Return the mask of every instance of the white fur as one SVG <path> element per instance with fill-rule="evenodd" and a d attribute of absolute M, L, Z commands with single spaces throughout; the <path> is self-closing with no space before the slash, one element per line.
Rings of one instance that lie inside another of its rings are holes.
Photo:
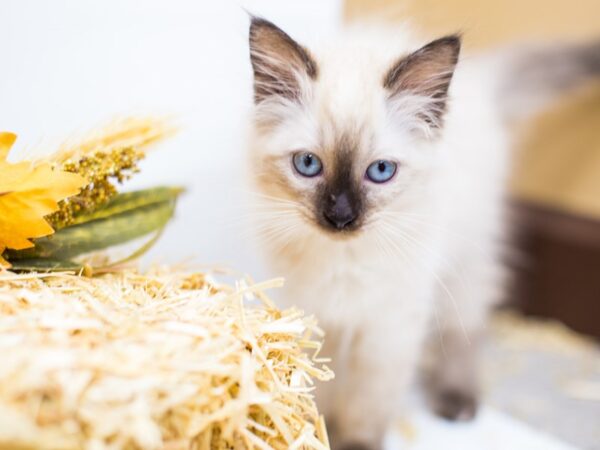
<path fill-rule="evenodd" d="M 265 177 L 263 161 L 272 157 L 295 190 L 310 192 L 316 180 L 297 177 L 288 161 L 293 151 L 305 148 L 318 154 L 340 129 L 362 130 L 365 150 L 359 157 L 364 167 L 379 157 L 400 162 L 397 176 L 391 183 L 364 187 L 381 208 L 373 211 L 363 231 L 353 238 L 341 239 L 321 231 L 311 219 L 307 206 L 259 183 L 265 218 L 260 231 L 267 237 L 267 254 L 275 274 L 287 277 L 283 300 L 316 315 L 327 333 L 325 354 L 332 357 L 337 380 L 317 389 L 321 410 L 334 418 L 344 441 L 364 441 L 376 446 L 385 425 L 401 407 L 402 395 L 421 359 L 425 339 L 452 330 L 466 340 L 474 337 L 483 326 L 487 310 L 498 298 L 503 278 L 498 256 L 504 224 L 502 206 L 508 162 L 507 140 L 494 103 L 495 76 L 476 60 L 462 57 L 452 82 L 447 113 L 440 133 L 435 133 L 416 115 L 430 99 L 405 96 L 390 103 L 382 86 L 383 75 L 398 58 L 424 46 L 405 31 L 394 33 L 353 29 L 328 47 L 310 48 L 320 70 L 316 82 L 303 80 L 307 94 L 304 103 L 267 101 L 257 107 L 256 118 L 276 118 L 272 127 L 257 126 L 252 134 L 250 156 L 252 173 Z"/>

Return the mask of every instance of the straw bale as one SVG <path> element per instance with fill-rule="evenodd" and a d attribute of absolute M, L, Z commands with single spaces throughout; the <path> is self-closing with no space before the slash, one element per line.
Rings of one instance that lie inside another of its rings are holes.
<path fill-rule="evenodd" d="M 313 400 L 313 380 L 330 380 L 334 375 L 316 354 L 320 348 L 320 331 L 313 319 L 296 309 L 280 311 L 262 291 L 281 285 L 281 280 L 255 284 L 245 279 L 232 286 L 217 283 L 208 275 L 165 268 L 144 273 L 128 269 L 91 278 L 68 274 L 16 274 L 9 271 L 0 271 L 0 449 L 199 449 L 248 448 L 267 449 L 328 449 L 325 427 Z"/>

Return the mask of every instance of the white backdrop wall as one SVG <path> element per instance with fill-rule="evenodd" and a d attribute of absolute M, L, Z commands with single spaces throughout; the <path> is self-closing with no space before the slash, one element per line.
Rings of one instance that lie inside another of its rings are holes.
<path fill-rule="evenodd" d="M 241 181 L 247 115 L 251 102 L 251 75 L 247 45 L 248 16 L 244 9 L 274 21 L 300 39 L 315 40 L 335 29 L 339 21 L 341 0 L 251 0 L 245 1 L 135 0 L 0 0 L 0 129 L 19 133 L 16 149 L 17 158 L 33 149 L 50 148 L 64 137 L 82 131 L 120 115 L 153 113 L 175 115 L 182 131 L 151 153 L 142 167 L 143 171 L 125 186 L 129 189 L 167 183 L 184 185 L 189 190 L 180 202 L 175 219 L 146 260 L 174 262 L 190 259 L 207 264 L 222 264 L 263 277 L 255 251 L 249 244 L 238 221 L 243 185 Z"/>

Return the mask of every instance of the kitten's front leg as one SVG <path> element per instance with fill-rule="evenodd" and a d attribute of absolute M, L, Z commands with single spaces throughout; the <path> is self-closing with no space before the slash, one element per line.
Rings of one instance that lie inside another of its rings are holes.
<path fill-rule="evenodd" d="M 449 420 L 463 421 L 472 419 L 477 412 L 479 389 L 476 359 L 478 335 L 475 331 L 468 332 L 461 328 L 447 327 L 432 337 L 427 350 L 423 368 L 424 382 L 427 397 L 434 412 L 440 416 Z"/>
<path fill-rule="evenodd" d="M 413 323 L 398 323 L 386 318 L 361 329 L 353 342 L 352 353 L 349 363 L 344 372 L 336 375 L 337 381 L 334 415 L 331 425 L 331 433 L 332 449 L 337 450 L 363 449 L 374 450 L 381 449 L 387 427 L 400 410 L 404 393 L 413 376 L 420 351 L 425 327 L 419 317 Z"/>
<path fill-rule="evenodd" d="M 494 255 L 494 246 L 483 253 L 467 254 L 461 259 L 460 272 L 457 270 L 444 277 L 446 289 L 440 288 L 437 293 L 436 310 L 439 319 L 431 331 L 427 347 L 424 353 L 424 382 L 428 399 L 434 412 L 448 420 L 470 420 L 476 415 L 479 397 L 478 352 L 489 310 L 498 300 L 499 289 L 504 279 L 504 267 L 497 262 L 500 258 L 489 258 Z M 452 293 L 451 299 L 448 292 Z"/>

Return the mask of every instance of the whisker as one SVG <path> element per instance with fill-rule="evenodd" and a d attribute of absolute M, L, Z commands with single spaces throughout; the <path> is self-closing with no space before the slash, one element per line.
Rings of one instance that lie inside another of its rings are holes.
<path fill-rule="evenodd" d="M 410 264 L 410 258 L 403 252 L 401 248 L 395 245 L 392 239 L 388 236 L 381 232 L 382 237 L 391 245 L 389 246 L 395 247 L 405 263 L 407 268 L 413 273 L 415 273 L 415 271 L 412 264 Z M 439 338 L 443 353 L 446 355 L 445 345 L 443 336 L 442 329 L 439 318 L 438 310 L 438 306 L 437 302 L 433 302 L 433 305 L 432 305 L 436 322 L 437 333 Z"/>
<path fill-rule="evenodd" d="M 394 226 L 394 224 L 384 220 L 381 220 L 394 228 L 397 232 L 401 233 L 404 238 L 409 240 L 435 258 L 447 269 L 451 270 L 452 272 L 457 278 L 459 282 L 464 289 L 467 289 L 467 285 L 460 269 L 461 265 L 459 261 L 450 261 L 439 253 L 434 252 L 433 250 L 425 245 L 408 232 L 404 232 L 400 229 Z M 418 231 L 411 228 L 414 233 Z M 458 269 L 454 267 L 458 265 Z"/>
<path fill-rule="evenodd" d="M 469 346 L 471 342 L 460 312 L 458 305 L 454 296 L 443 280 L 438 275 L 435 270 L 428 268 L 420 258 L 417 258 L 420 263 L 424 265 L 424 267 L 430 271 L 430 273 L 446 294 L 450 300 L 459 322 L 459 324 Z M 418 248 L 419 247 L 425 250 L 428 248 L 416 240 L 410 241 L 405 233 L 401 233 L 398 229 L 391 228 L 389 232 L 394 232 L 394 234 L 397 238 L 402 239 L 404 243 Z M 389 240 L 390 244 L 394 246 L 399 252 L 401 249 L 395 241 Z M 390 225 L 383 222 L 384 227 L 385 227 Z"/>
<path fill-rule="evenodd" d="M 428 227 L 448 234 L 458 238 L 471 245 L 481 251 L 481 247 L 479 243 L 450 229 L 446 226 L 438 224 L 431 223 L 425 220 L 419 220 L 422 219 L 432 219 L 426 215 L 406 213 L 396 213 L 384 212 L 377 215 L 384 220 L 391 220 L 402 225 L 408 225 L 404 222 L 410 222 Z"/>

